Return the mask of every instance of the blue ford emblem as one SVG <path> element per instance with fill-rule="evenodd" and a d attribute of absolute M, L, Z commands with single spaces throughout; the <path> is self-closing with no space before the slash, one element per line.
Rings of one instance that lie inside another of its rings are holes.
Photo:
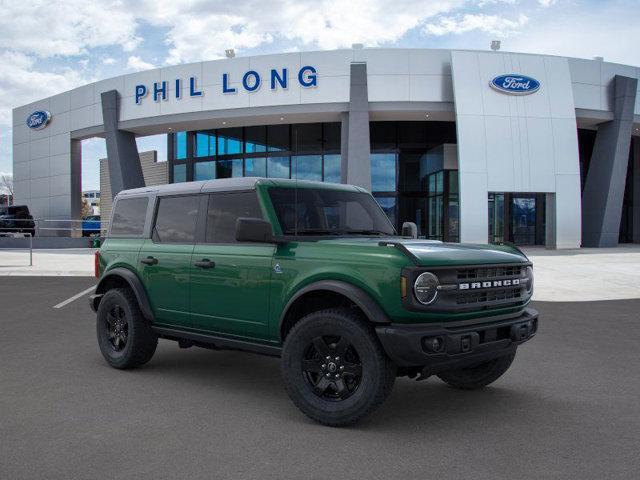
<path fill-rule="evenodd" d="M 501 75 L 494 78 L 490 81 L 490 86 L 494 89 L 503 93 L 515 95 L 524 95 L 531 94 L 539 90 L 540 86 L 540 82 L 534 78 L 518 74 L 507 74 L 505 75 Z"/>
<path fill-rule="evenodd" d="M 42 129 L 46 127 L 51 118 L 50 112 L 43 110 L 38 110 L 29 115 L 26 121 L 26 125 L 31 129 L 38 130 Z"/>

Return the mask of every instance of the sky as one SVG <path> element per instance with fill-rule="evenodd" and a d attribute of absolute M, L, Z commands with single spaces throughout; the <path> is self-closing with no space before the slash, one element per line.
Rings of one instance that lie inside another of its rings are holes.
<path fill-rule="evenodd" d="M 0 173 L 12 173 L 12 108 L 102 79 L 161 66 L 223 58 L 225 49 L 234 48 L 238 56 L 305 50 L 326 50 L 349 47 L 354 43 L 377 47 L 488 49 L 491 39 L 501 39 L 503 51 L 541 53 L 588 58 L 601 55 L 607 61 L 640 66 L 640 6 L 638 0 L 607 1 L 603 0 L 324 0 L 237 0 L 233 2 L 214 0 L 70 0 L 66 1 L 36 0 L 26 1 L 0 0 Z M 106 156 L 103 139 L 83 141 L 83 189 L 98 188 L 98 159 Z M 166 140 L 162 136 L 139 139 L 139 150 L 158 149 L 159 159 L 166 159 Z"/>

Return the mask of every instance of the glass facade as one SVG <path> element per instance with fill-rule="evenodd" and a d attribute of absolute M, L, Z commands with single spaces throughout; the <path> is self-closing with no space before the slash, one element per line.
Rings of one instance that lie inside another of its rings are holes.
<path fill-rule="evenodd" d="M 341 123 L 310 123 L 239 127 L 188 132 L 177 132 L 169 136 L 169 154 L 171 182 L 176 182 L 247 176 L 252 177 L 294 178 L 340 183 L 341 169 L 340 142 Z"/>
<path fill-rule="evenodd" d="M 459 214 L 457 165 L 445 165 L 443 143 L 456 144 L 455 124 L 451 122 L 423 122 L 370 122 L 371 157 L 371 181 L 373 194 L 399 232 L 403 223 L 409 221 L 416 223 L 419 237 L 455 242 L 459 240 Z"/>

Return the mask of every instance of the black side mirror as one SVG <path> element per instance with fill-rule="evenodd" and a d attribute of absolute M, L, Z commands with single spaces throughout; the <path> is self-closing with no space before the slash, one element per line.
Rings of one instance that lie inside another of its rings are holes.
<path fill-rule="evenodd" d="M 402 228 L 401 233 L 403 237 L 409 237 L 415 239 L 417 238 L 418 234 L 417 225 L 413 222 L 404 222 L 402 226 Z"/>
<path fill-rule="evenodd" d="M 241 217 L 236 220 L 236 241 L 242 242 L 272 243 L 274 240 L 272 227 L 270 223 L 262 219 L 256 218 L 247 218 Z"/>

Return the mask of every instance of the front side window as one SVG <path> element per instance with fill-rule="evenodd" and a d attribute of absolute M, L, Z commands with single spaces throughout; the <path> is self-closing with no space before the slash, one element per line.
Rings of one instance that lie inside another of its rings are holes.
<path fill-rule="evenodd" d="M 250 192 L 226 193 L 213 194 L 209 197 L 207 218 L 206 235 L 206 243 L 236 243 L 236 220 L 241 217 L 246 218 L 262 218 L 262 214 L 258 201 L 256 191 Z"/>
<path fill-rule="evenodd" d="M 118 200 L 114 210 L 110 234 L 112 236 L 138 236 L 142 235 L 144 228 L 148 202 L 148 197 L 140 197 L 138 198 L 127 198 Z"/>
<path fill-rule="evenodd" d="M 277 217 L 284 235 L 395 235 L 392 225 L 371 195 L 362 192 L 308 188 L 283 188 L 277 187 L 269 189 L 269 194 Z"/>
<path fill-rule="evenodd" d="M 158 243 L 194 243 L 195 239 L 199 199 L 199 195 L 192 195 L 190 196 L 164 197 L 159 199 L 158 209 L 156 217 L 156 222 L 153 231 L 153 240 Z"/>

